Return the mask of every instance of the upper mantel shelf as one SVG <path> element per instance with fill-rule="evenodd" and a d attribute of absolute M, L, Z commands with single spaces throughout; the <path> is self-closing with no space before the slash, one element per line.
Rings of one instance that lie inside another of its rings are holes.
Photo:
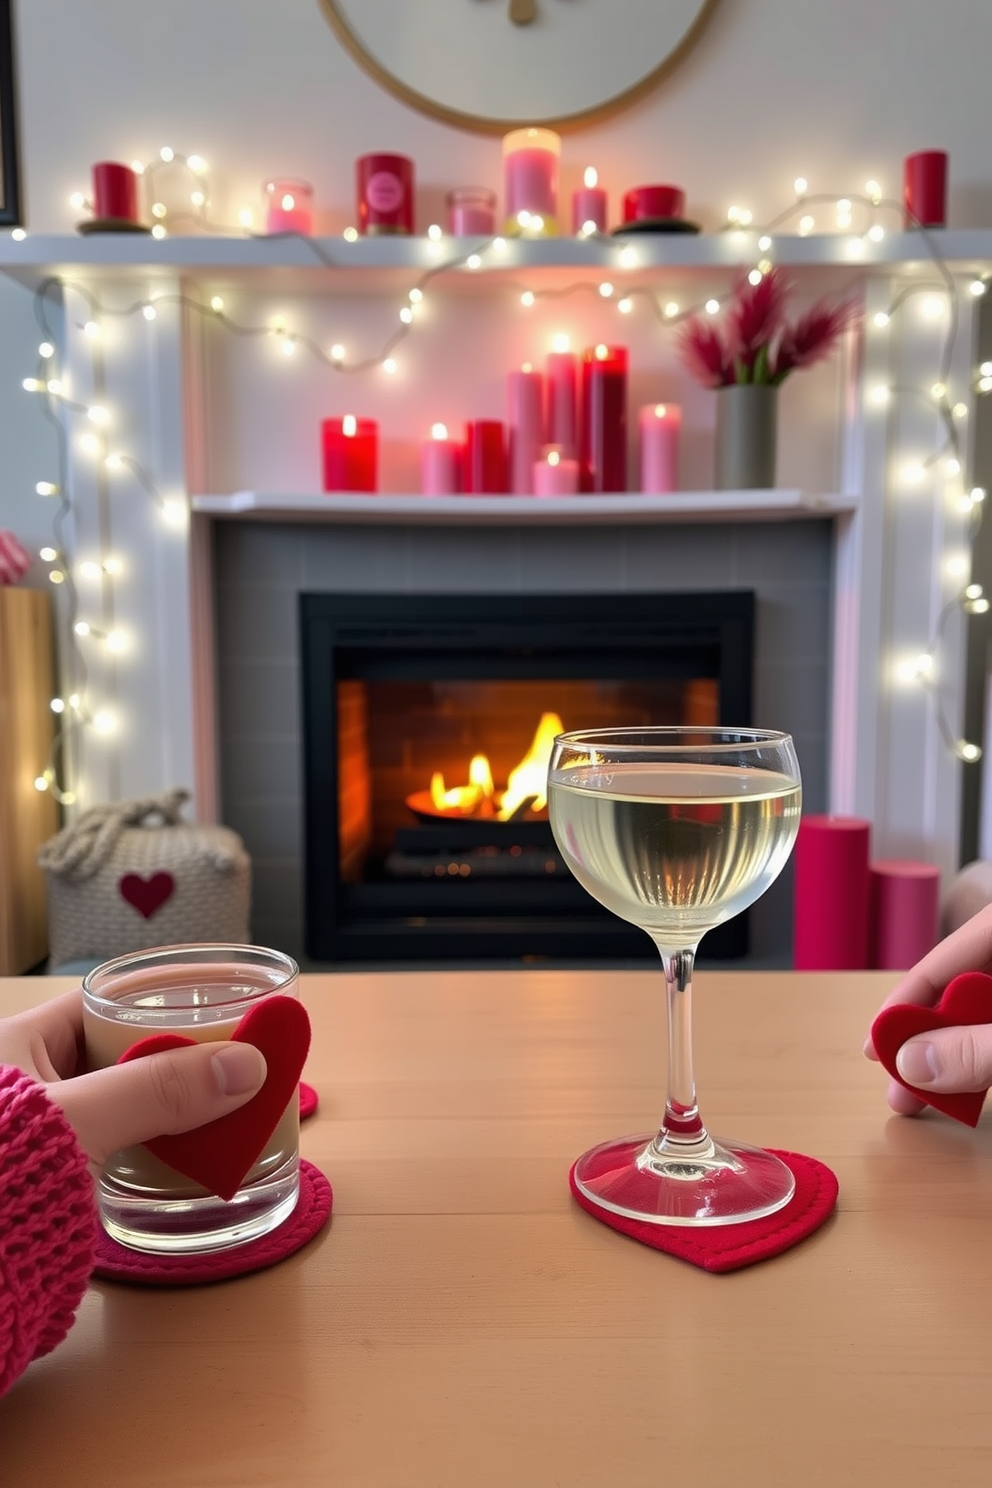
<path fill-rule="evenodd" d="M 499 251 L 487 240 L 443 238 L 437 243 L 425 237 L 377 237 L 348 242 L 343 237 L 304 239 L 294 236 L 177 236 L 160 239 L 134 234 L 53 235 L 28 233 L 23 239 L 0 236 L 0 269 L 33 285 L 46 275 L 79 273 L 88 277 L 159 277 L 174 273 L 203 280 L 280 271 L 300 275 L 338 273 L 390 279 L 390 271 L 408 280 L 439 269 L 469 277 L 543 271 L 579 271 L 724 270 L 751 264 L 762 255 L 754 232 L 726 231 L 697 235 L 629 235 L 591 239 L 506 240 Z M 992 230 L 971 229 L 887 234 L 879 243 L 848 234 L 774 235 L 768 255 L 774 262 L 797 269 L 849 269 L 860 267 L 885 272 L 920 269 L 933 261 L 932 245 L 951 269 L 963 273 L 992 271 Z M 482 259 L 473 269 L 463 260 L 476 249 Z"/>

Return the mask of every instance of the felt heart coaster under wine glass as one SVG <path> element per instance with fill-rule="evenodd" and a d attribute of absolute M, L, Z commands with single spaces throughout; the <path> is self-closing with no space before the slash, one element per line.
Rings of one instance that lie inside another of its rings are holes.
<path fill-rule="evenodd" d="M 273 1231 L 241 1245 L 209 1254 L 155 1254 L 137 1251 L 120 1245 L 100 1229 L 97 1240 L 94 1276 L 107 1280 L 154 1286 L 184 1286 L 210 1283 L 254 1272 L 274 1265 L 303 1248 L 323 1228 L 331 1213 L 334 1196 L 329 1181 L 313 1163 L 301 1158 L 299 1199 L 293 1213 Z"/>
<path fill-rule="evenodd" d="M 710 1226 L 677 1226 L 648 1223 L 619 1215 L 598 1206 L 576 1187 L 573 1164 L 569 1177 L 571 1192 L 580 1206 L 603 1223 L 644 1244 L 714 1273 L 737 1270 L 780 1253 L 796 1244 L 820 1227 L 835 1209 L 839 1184 L 833 1171 L 814 1157 L 768 1148 L 793 1172 L 796 1184 L 794 1195 L 782 1209 L 759 1219 L 737 1224 Z"/>
<path fill-rule="evenodd" d="M 918 1100 L 971 1127 L 977 1125 L 988 1091 L 940 1093 L 910 1085 L 899 1073 L 896 1063 L 898 1052 L 908 1039 L 938 1029 L 992 1023 L 992 977 L 980 972 L 967 972 L 956 977 L 946 986 L 938 1002 L 930 1007 L 913 1004 L 896 1004 L 884 1009 L 877 1016 L 871 1028 L 872 1043 L 882 1065 L 892 1077 Z"/>

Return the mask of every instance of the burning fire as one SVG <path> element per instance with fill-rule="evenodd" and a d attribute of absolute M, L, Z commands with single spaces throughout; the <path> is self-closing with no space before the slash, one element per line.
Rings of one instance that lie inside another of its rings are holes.
<path fill-rule="evenodd" d="M 495 790 L 488 758 L 483 754 L 476 755 L 469 765 L 469 784 L 446 788 L 442 773 L 436 772 L 432 775 L 430 793 L 432 805 L 438 812 L 456 810 L 466 815 L 490 816 L 503 821 L 508 820 L 526 803 L 530 810 L 541 810 L 546 804 L 547 774 L 555 736 L 565 730 L 557 713 L 543 713 L 527 753 L 510 773 L 506 790 L 500 793 Z"/>

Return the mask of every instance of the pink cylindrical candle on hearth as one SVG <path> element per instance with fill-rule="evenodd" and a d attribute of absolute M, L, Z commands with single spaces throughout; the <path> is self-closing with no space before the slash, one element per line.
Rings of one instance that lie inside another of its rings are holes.
<path fill-rule="evenodd" d="M 607 196 L 605 190 L 598 186 L 598 173 L 594 167 L 587 167 L 584 172 L 583 187 L 572 193 L 572 233 L 578 235 L 588 235 L 594 232 L 605 233 L 607 221 Z"/>
<path fill-rule="evenodd" d="M 290 233 L 310 235 L 313 229 L 312 187 L 308 182 L 291 178 L 274 178 L 264 183 L 263 192 L 266 213 L 265 230 L 267 234 Z"/>
<path fill-rule="evenodd" d="M 582 370 L 580 440 L 581 485 L 586 492 L 625 492 L 627 487 L 627 351 L 624 347 L 601 344 L 584 352 Z"/>
<path fill-rule="evenodd" d="M 576 494 L 579 487 L 579 464 L 577 459 L 568 457 L 560 448 L 552 446 L 546 448 L 541 458 L 535 461 L 532 474 L 534 495 L 541 497 L 547 497 Z"/>
<path fill-rule="evenodd" d="M 377 486 L 378 423 L 372 419 L 346 415 L 340 418 L 330 418 L 322 421 L 323 488 L 325 492 L 376 492 Z"/>
<path fill-rule="evenodd" d="M 909 970 L 933 948 L 939 937 L 939 908 L 940 872 L 935 866 L 924 862 L 905 860 L 881 860 L 870 864 L 869 941 L 869 964 L 870 969 Z"/>
<path fill-rule="evenodd" d="M 650 494 L 666 494 L 678 490 L 678 458 L 681 421 L 681 409 L 675 404 L 658 403 L 641 407 L 639 417 L 640 453 L 640 491 Z"/>
<path fill-rule="evenodd" d="M 503 138 L 505 232 L 509 234 L 522 234 L 528 236 L 554 236 L 558 230 L 558 166 L 561 146 L 560 137 L 551 130 L 540 128 L 526 128 L 512 131 Z"/>
<path fill-rule="evenodd" d="M 570 351 L 567 336 L 557 336 L 554 341 L 554 349 L 546 358 L 546 384 L 545 429 L 549 444 L 559 446 L 569 457 L 578 453 L 577 425 L 577 410 L 578 360 L 576 354 Z"/>
<path fill-rule="evenodd" d="M 92 166 L 93 200 L 93 218 L 100 220 L 138 223 L 139 219 L 138 204 L 138 177 L 130 166 L 115 162 L 98 162 Z"/>
<path fill-rule="evenodd" d="M 458 442 L 451 439 L 446 426 L 440 422 L 432 426 L 431 437 L 421 442 L 421 492 L 426 495 L 457 494 L 460 488 L 460 479 L 462 456 L 462 447 Z"/>
<path fill-rule="evenodd" d="M 794 933 L 794 965 L 797 970 L 860 970 L 868 967 L 868 930 L 870 823 L 861 818 L 827 815 L 811 815 L 801 819 L 795 851 Z"/>
<path fill-rule="evenodd" d="M 909 155 L 904 162 L 904 224 L 907 230 L 919 227 L 942 227 L 946 225 L 946 196 L 948 157 L 944 151 L 928 150 Z"/>
<path fill-rule="evenodd" d="M 509 471 L 509 490 L 515 494 L 532 494 L 534 463 L 544 442 L 544 378 L 529 364 L 525 364 L 520 370 L 509 372 L 507 382 L 508 465 Z"/>
<path fill-rule="evenodd" d="M 500 420 L 475 420 L 467 423 L 463 467 L 463 490 L 468 493 L 507 494 L 507 477 L 504 426 Z"/>

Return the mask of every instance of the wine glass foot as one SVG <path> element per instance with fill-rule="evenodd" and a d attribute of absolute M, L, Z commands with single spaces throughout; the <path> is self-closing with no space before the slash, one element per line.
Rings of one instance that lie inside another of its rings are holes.
<path fill-rule="evenodd" d="M 795 1178 L 788 1166 L 772 1153 L 740 1143 L 708 1142 L 705 1155 L 666 1153 L 654 1134 L 648 1134 L 606 1142 L 581 1155 L 574 1168 L 576 1187 L 593 1204 L 618 1215 L 651 1224 L 685 1226 L 711 1226 L 737 1224 L 760 1219 L 786 1206 L 795 1191 Z"/>

